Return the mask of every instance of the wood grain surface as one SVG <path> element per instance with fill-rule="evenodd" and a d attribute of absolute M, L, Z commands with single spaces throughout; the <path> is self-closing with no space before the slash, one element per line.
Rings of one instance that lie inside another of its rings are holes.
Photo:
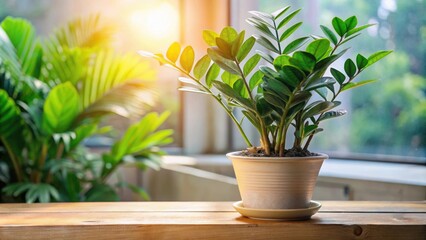
<path fill-rule="evenodd" d="M 288 222 L 255 220 L 243 217 L 233 209 L 231 202 L 128 202 L 106 203 L 62 203 L 40 204 L 0 204 L 0 240 L 41 239 L 84 239 L 88 240 L 97 239 L 229 239 L 415 239 L 426 240 L 426 202 L 339 202 L 327 201 L 316 215 L 310 221 L 300 221 Z"/>

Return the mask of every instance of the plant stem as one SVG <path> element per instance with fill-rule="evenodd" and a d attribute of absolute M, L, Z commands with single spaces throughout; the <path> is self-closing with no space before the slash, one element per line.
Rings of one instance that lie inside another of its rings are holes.
<path fill-rule="evenodd" d="M 273 22 L 273 26 L 275 31 L 276 38 L 278 46 L 278 50 L 280 53 L 280 55 L 282 50 L 281 48 L 280 39 L 278 31 L 275 20 L 271 21 Z"/>
<path fill-rule="evenodd" d="M 35 169 L 35 174 L 33 175 L 33 179 L 35 183 L 39 183 L 41 179 L 41 172 L 45 162 L 47 154 L 47 147 L 48 147 L 46 143 L 44 142 L 43 142 L 41 151 L 37 164 L 37 169 Z"/>
<path fill-rule="evenodd" d="M 226 106 L 224 104 L 221 99 L 212 92 L 208 87 L 204 85 L 197 79 L 181 68 L 179 67 L 175 64 L 171 62 L 169 62 L 169 64 L 182 73 L 183 73 L 187 76 L 193 80 L 208 93 L 219 103 L 226 112 L 228 115 L 236 125 L 241 135 L 249 148 L 253 147 L 253 145 L 248 138 L 241 126 L 239 122 L 235 117 L 230 109 Z M 249 95 L 251 96 L 250 92 L 249 90 Z"/>
<path fill-rule="evenodd" d="M 18 157 L 14 154 L 12 149 L 8 142 L 3 138 L 0 138 L 1 142 L 3 142 L 3 143 L 10 158 L 15 171 L 18 182 L 22 182 L 23 181 L 23 177 L 22 170 L 20 166 Z"/>

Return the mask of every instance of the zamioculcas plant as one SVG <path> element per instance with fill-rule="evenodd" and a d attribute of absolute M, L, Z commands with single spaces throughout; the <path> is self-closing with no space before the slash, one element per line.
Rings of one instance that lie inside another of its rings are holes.
<path fill-rule="evenodd" d="M 153 73 L 148 64 L 132 54 L 118 54 L 110 47 L 112 32 L 109 26 L 101 23 L 98 15 L 72 22 L 57 31 L 48 38 L 42 40 L 36 36 L 34 27 L 27 20 L 8 17 L 1 22 L 0 33 L 0 189 L 2 193 L 0 201 L 48 202 L 53 201 L 105 201 L 118 200 L 116 186 L 107 183 L 108 178 L 118 167 L 126 162 L 132 162 L 141 167 L 158 164 L 159 157 L 162 153 L 157 147 L 171 142 L 172 130 L 158 130 L 167 117 L 167 113 L 162 114 L 150 113 L 141 118 L 154 103 L 155 95 L 150 87 L 153 77 Z M 121 139 L 112 144 L 112 149 L 100 155 L 88 152 L 83 146 L 82 142 L 90 136 L 108 134 L 113 128 L 101 126 L 102 119 L 111 114 L 141 119 L 127 129 Z M 126 186 L 146 197 L 146 193 L 138 187 L 127 183 L 119 183 L 118 186 Z"/>
<path fill-rule="evenodd" d="M 141 52 L 142 55 L 154 57 L 161 63 L 173 67 L 185 76 L 178 78 L 185 86 L 179 90 L 209 95 L 219 103 L 236 125 L 247 145 L 247 149 L 226 155 L 232 160 L 242 197 L 244 207 L 260 209 L 272 209 L 307 208 L 314 205 L 317 210 L 320 205 L 310 203 L 316 178 L 322 163 L 328 157 L 324 154 L 310 153 L 309 148 L 312 138 L 323 130 L 320 126 L 322 121 L 344 115 L 347 111 L 335 109 L 340 105 L 338 98 L 342 92 L 373 82 L 374 80 L 355 81 L 359 74 L 390 53 L 390 51 L 379 51 L 367 56 L 359 54 L 352 58 L 341 60 L 345 55 L 349 41 L 360 35 L 361 31 L 371 26 L 371 24 L 359 26 L 355 15 L 344 20 L 337 17 L 333 18 L 331 27 L 320 26 L 325 36 L 309 36 L 295 37 L 294 34 L 303 22 L 290 23 L 300 10 L 288 13 L 290 7 L 284 7 L 271 14 L 252 10 L 247 22 L 257 29 L 259 34 L 246 37 L 244 30 L 240 32 L 231 27 L 226 27 L 219 33 L 208 30 L 203 32 L 204 41 L 209 45 L 206 55 L 194 63 L 194 50 L 190 45 L 182 49 L 179 43 L 172 43 L 165 55 Z M 260 147 L 255 146 L 248 138 L 242 126 L 242 120 L 248 120 L 257 130 L 260 136 Z M 233 108 L 241 109 L 244 119 L 238 119 Z M 344 68 L 340 69 L 334 66 L 337 61 L 344 61 Z M 289 143 L 289 134 L 294 135 L 294 140 Z M 255 43 L 259 44 L 262 48 L 254 50 Z M 265 217 L 265 215 L 252 215 L 252 217 Z M 301 214 L 300 218 L 306 218 L 310 216 Z"/>
<path fill-rule="evenodd" d="M 219 33 L 208 30 L 203 31 L 203 39 L 209 46 L 205 55 L 194 64 L 194 49 L 189 45 L 182 50 L 180 44 L 176 42 L 171 45 L 165 55 L 140 52 L 144 55 L 153 57 L 163 64 L 168 65 L 184 74 L 178 79 L 185 84 L 180 90 L 210 95 L 220 104 L 237 126 L 248 147 L 248 152 L 260 152 L 266 156 L 310 156 L 308 148 L 313 136 L 324 130 L 319 126 L 322 121 L 344 115 L 346 110 L 333 110 L 341 104 L 337 99 L 342 92 L 376 81 L 372 80 L 355 81 L 357 76 L 376 62 L 390 53 L 390 51 L 379 51 L 367 57 L 358 54 L 353 58 L 345 59 L 343 71 L 331 66 L 347 52 L 347 42 L 360 35 L 361 31 L 373 25 L 371 24 L 357 26 L 357 19 L 354 15 L 345 20 L 335 17 L 332 22 L 332 28 L 321 25 L 321 29 L 326 37 L 313 36 L 293 37 L 293 33 L 301 26 L 302 22 L 286 27 L 288 22 L 301 10 L 295 11 L 285 16 L 289 6 L 271 14 L 251 10 L 252 17 L 246 20 L 259 31 L 258 35 L 245 37 L 245 31 L 237 32 L 233 27 L 226 27 Z M 260 134 L 260 150 L 251 143 L 241 126 L 242 119 L 237 119 L 233 111 L 235 107 L 241 109 L 246 119 L 250 121 Z M 286 137 L 293 126 L 294 141 L 289 145 Z M 253 51 L 256 42 L 267 50 Z M 316 94 L 320 99 L 311 101 Z"/>

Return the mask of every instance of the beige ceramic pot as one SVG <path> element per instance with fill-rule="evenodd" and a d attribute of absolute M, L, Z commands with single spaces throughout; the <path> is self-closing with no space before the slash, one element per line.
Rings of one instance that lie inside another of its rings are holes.
<path fill-rule="evenodd" d="M 302 157 L 247 157 L 238 155 L 241 152 L 232 152 L 225 155 L 232 161 L 244 207 L 248 208 L 265 209 L 300 209 L 309 207 L 319 171 L 323 162 L 328 156 L 322 153 L 318 156 Z"/>

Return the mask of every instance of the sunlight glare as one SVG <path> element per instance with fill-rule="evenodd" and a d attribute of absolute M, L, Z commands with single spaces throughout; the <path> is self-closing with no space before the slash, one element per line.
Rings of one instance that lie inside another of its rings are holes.
<path fill-rule="evenodd" d="M 146 34 L 147 37 L 157 39 L 169 39 L 177 35 L 179 28 L 178 21 L 179 23 L 178 14 L 175 8 L 171 4 L 164 2 L 159 5 L 149 8 L 141 10 L 134 11 L 130 16 L 130 21 L 134 28 L 143 33 Z"/>

